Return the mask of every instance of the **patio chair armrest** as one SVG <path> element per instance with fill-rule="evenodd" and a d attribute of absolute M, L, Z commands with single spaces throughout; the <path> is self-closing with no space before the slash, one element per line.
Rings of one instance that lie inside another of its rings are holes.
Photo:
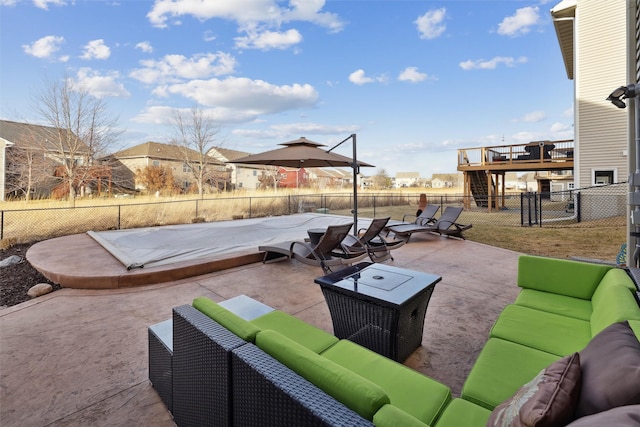
<path fill-rule="evenodd" d="M 416 224 L 422 226 L 427 226 L 435 223 L 437 219 L 433 218 L 416 218 Z"/>
<path fill-rule="evenodd" d="M 417 215 L 413 214 L 404 214 L 402 218 L 403 223 L 404 222 L 408 222 L 406 220 L 406 218 L 413 218 L 413 221 L 417 220 Z"/>

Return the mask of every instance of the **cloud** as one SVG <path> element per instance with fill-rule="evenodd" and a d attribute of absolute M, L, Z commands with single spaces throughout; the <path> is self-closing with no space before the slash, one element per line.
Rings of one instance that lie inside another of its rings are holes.
<path fill-rule="evenodd" d="M 546 119 L 546 113 L 545 115 L 544 111 L 541 111 L 537 110 L 539 111 L 535 111 L 527 113 L 523 116 L 515 119 L 512 121 L 517 122 L 524 122 L 535 123 L 540 122 Z"/>
<path fill-rule="evenodd" d="M 56 6 L 66 6 L 67 2 L 64 0 L 33 0 L 34 6 L 37 6 L 36 7 L 47 11 L 50 4 Z"/>
<path fill-rule="evenodd" d="M 265 23 L 274 28 L 283 23 L 295 21 L 301 21 L 310 22 L 325 27 L 334 32 L 339 31 L 344 27 L 344 23 L 340 20 L 336 14 L 321 11 L 325 4 L 325 0 L 290 0 L 287 7 L 279 7 L 279 0 L 251 0 L 222 2 L 221 1 L 165 0 L 156 0 L 147 16 L 150 22 L 154 26 L 163 28 L 169 25 L 169 20 L 179 23 L 178 18 L 182 16 L 191 16 L 198 20 L 203 21 L 215 18 L 225 19 L 236 22 L 241 26 L 248 23 Z"/>
<path fill-rule="evenodd" d="M 103 39 L 98 39 L 89 42 L 88 44 L 84 46 L 84 50 L 81 56 L 82 59 L 90 60 L 93 59 L 100 59 L 104 60 L 109 58 L 111 53 L 110 48 L 105 44 Z"/>
<path fill-rule="evenodd" d="M 564 123 L 556 122 L 551 125 L 550 130 L 550 131 L 554 133 L 570 131 L 573 130 L 571 126 Z"/>
<path fill-rule="evenodd" d="M 420 39 L 433 39 L 439 37 L 446 29 L 446 25 L 442 24 L 446 14 L 446 8 L 441 8 L 439 9 L 435 9 L 427 12 L 423 15 L 419 17 L 414 21 L 420 34 Z"/>
<path fill-rule="evenodd" d="M 153 52 L 153 48 L 150 42 L 148 41 L 144 41 L 136 44 L 135 47 L 136 49 L 140 49 L 142 51 L 146 53 L 151 53 Z"/>
<path fill-rule="evenodd" d="M 381 75 L 374 77 L 369 77 L 365 76 L 365 72 L 362 68 L 353 72 L 349 76 L 349 81 L 357 85 L 363 85 L 368 83 L 379 82 L 383 82 L 387 80 L 386 76 Z"/>
<path fill-rule="evenodd" d="M 428 77 L 427 73 L 422 73 L 418 71 L 417 67 L 408 67 L 400 73 L 397 80 L 404 81 L 408 81 L 414 83 L 426 80 Z"/>
<path fill-rule="evenodd" d="M 539 7 L 535 6 L 536 7 L 526 7 L 518 9 L 515 14 L 516 15 L 505 17 L 498 27 L 498 34 L 513 37 L 525 34 L 529 32 L 531 26 L 538 24 L 540 20 Z"/>
<path fill-rule="evenodd" d="M 146 108 L 132 119 L 133 122 L 160 125 L 170 125 L 174 123 L 175 118 L 176 108 L 167 106 L 151 106 Z M 223 125 L 235 125 L 253 120 L 256 116 L 253 114 L 245 114 L 232 109 L 220 107 L 206 108 L 202 109 L 203 114 L 218 124 Z M 191 114 L 191 108 L 177 109 L 185 114 Z"/>
<path fill-rule="evenodd" d="M 215 53 L 197 54 L 189 58 L 182 55 L 167 55 L 159 60 L 145 60 L 139 61 L 143 68 L 133 70 L 130 74 L 131 77 L 147 84 L 156 84 L 168 82 L 178 82 L 185 79 L 198 79 L 228 74 L 233 73 L 236 65 L 236 61 L 234 57 L 226 53 L 220 52 Z"/>
<path fill-rule="evenodd" d="M 286 49 L 293 45 L 299 44 L 302 40 L 302 36 L 296 29 L 291 29 L 285 32 L 264 31 L 260 33 L 254 32 L 248 32 L 247 36 L 235 38 L 236 43 L 236 47 L 248 49 L 259 49 L 265 51 L 273 49 Z"/>
<path fill-rule="evenodd" d="M 273 114 L 289 110 L 311 107 L 316 104 L 319 96 L 316 90 L 310 84 L 274 85 L 264 81 L 245 78 L 229 77 L 225 79 L 195 80 L 184 83 L 171 85 L 161 88 L 163 93 L 169 95 L 180 95 L 205 106 L 224 108 L 235 111 L 247 117 L 255 117 L 265 114 Z"/>
<path fill-rule="evenodd" d="M 77 72 L 77 77 L 74 81 L 75 84 L 84 88 L 93 96 L 97 98 L 112 97 L 129 97 L 130 93 L 125 88 L 123 84 L 116 81 L 119 77 L 119 73 L 113 72 L 103 75 L 99 72 L 88 68 L 82 68 Z"/>
<path fill-rule="evenodd" d="M 508 67 L 513 67 L 519 64 L 526 63 L 528 59 L 525 57 L 514 58 L 512 57 L 501 57 L 499 56 L 487 61 L 485 60 L 469 60 L 459 63 L 459 65 L 463 70 L 482 69 L 495 69 L 499 64 L 503 64 Z"/>
<path fill-rule="evenodd" d="M 239 136 L 257 139 L 278 139 L 293 138 L 302 135 L 342 135 L 354 133 L 361 129 L 359 125 L 329 125 L 314 123 L 289 123 L 291 124 L 269 126 L 269 128 L 257 130 L 247 129 L 236 129 L 232 131 L 232 134 Z"/>
<path fill-rule="evenodd" d="M 56 52 L 60 49 L 60 45 L 66 40 L 61 36 L 57 36 L 49 35 L 41 38 L 29 45 L 22 45 L 25 53 L 32 56 L 39 58 L 50 58 Z"/>

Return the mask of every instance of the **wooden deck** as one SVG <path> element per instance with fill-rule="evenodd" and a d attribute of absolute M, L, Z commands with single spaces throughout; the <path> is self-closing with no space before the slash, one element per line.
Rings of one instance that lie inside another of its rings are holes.
<path fill-rule="evenodd" d="M 469 210 L 473 199 L 478 207 L 487 207 L 489 212 L 494 208 L 505 207 L 505 173 L 510 172 L 573 170 L 574 166 L 574 140 L 557 140 L 555 141 L 537 141 L 526 144 L 518 144 L 459 149 L 457 170 L 464 172 L 464 182 L 465 208 Z"/>
<path fill-rule="evenodd" d="M 572 170 L 574 166 L 574 140 L 559 140 L 557 141 L 538 141 L 525 144 L 519 144 L 458 149 L 458 171 L 502 171 L 506 172 L 513 171 L 565 170 Z"/>

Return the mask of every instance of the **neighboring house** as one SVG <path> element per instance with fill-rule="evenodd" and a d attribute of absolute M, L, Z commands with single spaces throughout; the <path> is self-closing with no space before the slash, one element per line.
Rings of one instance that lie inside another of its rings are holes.
<path fill-rule="evenodd" d="M 462 174 L 457 173 L 453 174 L 433 174 L 431 181 L 431 188 L 455 188 L 460 187 L 463 181 Z"/>
<path fill-rule="evenodd" d="M 250 155 L 250 153 L 218 147 L 210 149 L 208 154 L 218 160 L 226 164 L 230 170 L 232 187 L 236 189 L 256 189 L 260 187 L 260 183 L 259 178 L 263 171 L 268 171 L 274 169 L 272 166 L 250 165 L 230 163 L 228 162 Z"/>
<path fill-rule="evenodd" d="M 308 172 L 311 185 L 320 189 L 329 188 L 340 188 L 349 186 L 352 182 L 353 178 L 352 171 L 348 171 L 336 168 L 310 168 L 306 171 Z"/>
<path fill-rule="evenodd" d="M 550 10 L 553 19 L 567 76 L 574 82 L 574 120 L 575 162 L 574 187 L 579 188 L 627 181 L 629 171 L 629 129 L 632 125 L 629 114 L 625 114 L 605 99 L 617 87 L 628 84 L 627 73 L 628 67 L 627 56 L 634 58 L 635 38 L 626 37 L 628 33 L 635 34 L 634 22 L 636 1 L 622 0 L 611 1 L 593 0 L 563 0 Z"/>
<path fill-rule="evenodd" d="M 73 160 L 73 165 L 80 166 L 87 164 L 89 150 L 81 141 L 71 149 L 63 151 L 57 143 L 60 133 L 58 129 L 51 127 L 10 121 L 0 120 L 0 172 L 2 176 L 0 180 L 1 200 L 5 198 L 6 194 L 12 193 L 18 196 L 26 190 L 26 176 L 30 175 L 31 196 L 49 197 L 55 191 L 62 195 L 68 192 L 68 183 L 63 182 L 64 174 L 59 168 L 67 161 Z M 79 189 L 89 187 L 89 173 L 83 173 L 75 184 Z M 77 137 L 72 134 L 70 140 L 77 142 Z M 83 172 L 90 170 L 88 165 Z M 61 188 L 67 186 L 66 191 Z"/>
<path fill-rule="evenodd" d="M 278 167 L 278 173 L 280 178 L 278 184 L 278 188 L 300 188 L 309 186 L 309 175 L 305 168 L 298 168 Z"/>
<path fill-rule="evenodd" d="M 193 175 L 183 156 L 182 149 L 173 145 L 149 141 L 145 143 L 114 153 L 102 159 L 113 167 L 114 180 L 122 187 L 130 189 L 145 190 L 144 185 L 136 181 L 136 173 L 145 168 L 151 166 L 171 168 L 175 183 L 184 191 L 191 191 L 192 185 L 196 185 Z M 225 165 L 214 157 L 211 161 L 217 182 L 209 182 L 210 186 L 209 190 L 224 189 L 230 178 Z M 195 162 L 199 157 L 199 153 L 190 149 L 191 159 Z"/>
<path fill-rule="evenodd" d="M 419 185 L 420 179 L 419 172 L 397 172 L 395 176 L 395 187 L 398 188 L 410 187 L 414 187 Z"/>

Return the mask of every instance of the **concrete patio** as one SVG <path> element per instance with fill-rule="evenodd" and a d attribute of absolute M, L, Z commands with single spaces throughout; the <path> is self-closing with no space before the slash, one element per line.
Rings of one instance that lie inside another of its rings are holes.
<path fill-rule="evenodd" d="M 219 302 L 243 293 L 328 331 L 332 331 L 331 317 L 319 287 L 312 280 L 321 274 L 321 269 L 292 261 L 270 264 L 256 263 L 190 278 L 153 285 L 101 290 L 62 289 L 46 296 L 0 311 L 0 426 L 131 426 L 174 426 L 170 414 L 148 381 L 147 326 L 170 318 L 172 307 L 190 303 L 197 296 L 207 296 Z M 458 395 L 466 376 L 488 336 L 489 329 L 502 308 L 513 301 L 518 292 L 516 281 L 518 253 L 472 242 L 421 234 L 393 253 L 395 260 L 387 263 L 399 267 L 442 275 L 443 279 L 436 287 L 427 311 L 422 346 L 411 355 L 405 364 L 448 385 Z"/>

